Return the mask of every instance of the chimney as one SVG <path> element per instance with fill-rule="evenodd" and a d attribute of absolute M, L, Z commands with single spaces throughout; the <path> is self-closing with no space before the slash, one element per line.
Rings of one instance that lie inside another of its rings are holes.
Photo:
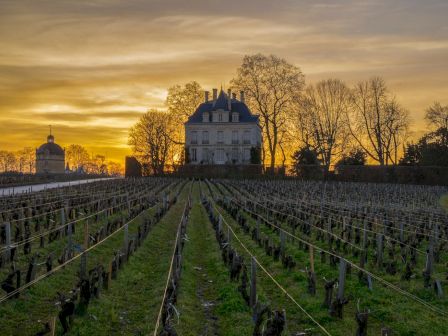
<path fill-rule="evenodd" d="M 228 89 L 228 110 L 231 111 L 231 89 Z"/>
<path fill-rule="evenodd" d="M 245 100 L 244 91 L 240 91 L 240 101 L 243 103 L 245 103 Z"/>
<path fill-rule="evenodd" d="M 205 102 L 207 103 L 209 100 L 209 91 L 205 91 Z"/>
<path fill-rule="evenodd" d="M 213 100 L 216 100 L 217 98 L 217 90 L 215 87 L 213 90 Z"/>
<path fill-rule="evenodd" d="M 236 97 L 236 93 L 232 93 L 232 99 L 234 99 L 235 101 Z"/>

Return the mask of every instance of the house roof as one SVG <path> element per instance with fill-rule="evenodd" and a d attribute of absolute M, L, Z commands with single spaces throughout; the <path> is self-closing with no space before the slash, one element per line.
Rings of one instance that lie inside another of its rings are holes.
<path fill-rule="evenodd" d="M 64 156 L 65 154 L 64 150 L 58 145 L 54 142 L 54 136 L 50 135 L 47 138 L 47 143 L 42 144 L 37 150 L 37 154 L 43 154 L 46 152 L 51 155 L 55 155 Z"/>
<path fill-rule="evenodd" d="M 54 143 L 45 143 L 40 146 L 37 151 L 38 154 L 42 154 L 48 151 L 48 154 L 53 155 L 65 156 L 64 150 L 58 145 Z"/>
<path fill-rule="evenodd" d="M 220 109 L 228 111 L 228 96 L 222 89 L 217 99 L 207 102 L 200 104 L 196 110 L 188 119 L 186 124 L 201 123 L 203 122 L 203 112 L 211 112 Z M 258 122 L 259 119 L 258 116 L 252 114 L 246 104 L 236 99 L 231 99 L 231 112 L 239 112 L 239 122 L 245 123 Z M 231 122 L 231 118 L 229 118 L 229 122 Z"/>

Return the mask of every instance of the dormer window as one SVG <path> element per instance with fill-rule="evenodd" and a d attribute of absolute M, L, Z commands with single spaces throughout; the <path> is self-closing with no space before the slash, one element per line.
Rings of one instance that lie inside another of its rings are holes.
<path fill-rule="evenodd" d="M 223 117 L 222 113 L 219 113 L 218 116 L 218 121 L 221 122 L 223 121 Z"/>
<path fill-rule="evenodd" d="M 233 112 L 232 115 L 232 122 L 239 122 L 239 114 L 237 112 Z"/>
<path fill-rule="evenodd" d="M 204 112 L 203 115 L 203 122 L 209 122 L 209 114 L 208 112 Z"/>

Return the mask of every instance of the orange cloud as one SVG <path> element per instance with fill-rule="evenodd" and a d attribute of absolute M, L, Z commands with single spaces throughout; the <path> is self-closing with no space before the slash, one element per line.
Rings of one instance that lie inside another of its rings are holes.
<path fill-rule="evenodd" d="M 260 52 L 278 54 L 300 67 L 309 82 L 336 76 L 349 84 L 373 76 L 383 76 L 402 104 L 411 111 L 415 136 L 420 135 L 425 129 L 423 118 L 425 108 L 435 100 L 446 99 L 448 92 L 448 42 L 448 27 L 444 15 L 448 9 L 448 4 L 443 0 L 416 1 L 352 0 L 310 2 L 301 0 L 278 2 L 264 0 L 212 2 L 204 0 L 192 1 L 120 1 L 116 0 L 79 2 L 23 0 L 4 3 L 0 15 L 0 111 L 0 149 L 14 150 L 25 146 L 37 146 L 45 140 L 48 124 L 53 124 L 57 142 L 64 146 L 74 143 L 82 144 L 92 152 L 103 154 L 120 161 L 130 150 L 127 146 L 127 130 L 149 107 L 163 109 L 167 87 L 197 79 L 205 88 L 229 83 L 244 54 Z"/>

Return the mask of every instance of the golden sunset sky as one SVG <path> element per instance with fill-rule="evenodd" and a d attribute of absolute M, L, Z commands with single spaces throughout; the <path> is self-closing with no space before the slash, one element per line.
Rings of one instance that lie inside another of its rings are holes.
<path fill-rule="evenodd" d="M 64 147 L 76 142 L 87 147 L 91 153 L 105 154 L 110 158 L 121 161 L 130 151 L 127 145 L 127 129 L 149 108 L 164 108 L 167 87 L 195 80 L 208 89 L 228 84 L 245 54 L 259 53 L 275 54 L 300 67 L 309 83 L 328 78 L 340 78 L 350 85 L 359 80 L 382 75 L 398 99 L 411 113 L 415 138 L 425 131 L 424 109 L 435 100 L 448 105 L 448 0 L 347 0 L 305 1 L 241 0 L 237 1 L 197 0 L 157 0 L 135 1 L 98 0 L 94 1 L 38 0 L 0 1 L 0 149 L 15 150 L 28 146 L 36 147 L 45 141 L 50 123 L 57 143 Z"/>

